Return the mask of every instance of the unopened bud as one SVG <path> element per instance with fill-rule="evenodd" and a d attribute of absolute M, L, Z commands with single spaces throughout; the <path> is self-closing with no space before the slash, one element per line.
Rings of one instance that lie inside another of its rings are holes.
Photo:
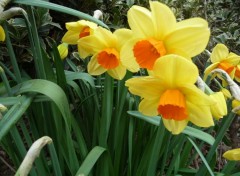
<path fill-rule="evenodd" d="M 7 107 L 2 104 L 0 104 L 0 112 L 4 112 L 7 111 Z"/>
<path fill-rule="evenodd" d="M 102 18 L 103 14 L 102 11 L 98 10 L 95 10 L 94 13 L 93 17 L 97 19 L 98 19 Z"/>
<path fill-rule="evenodd" d="M 232 96 L 237 100 L 240 101 L 240 89 L 238 85 L 234 82 L 228 74 L 228 72 L 227 74 L 224 70 L 220 69 L 215 69 L 210 73 L 216 73 L 224 75 L 224 77 L 223 77 L 227 82 L 229 86 Z"/>

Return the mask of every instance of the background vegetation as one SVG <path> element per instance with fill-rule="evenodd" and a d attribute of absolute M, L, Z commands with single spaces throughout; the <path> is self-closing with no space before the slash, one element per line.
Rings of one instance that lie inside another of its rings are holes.
<path fill-rule="evenodd" d="M 22 7 L 27 13 L 16 16 L 1 23 L 6 32 L 6 41 L 0 43 L 0 67 L 1 65 L 0 103 L 7 106 L 8 110 L 2 113 L 2 118 L 0 122 L 0 142 L 2 150 L 1 159 L 1 173 L 8 175 L 15 174 L 32 143 L 43 136 L 50 136 L 53 142 L 43 149 L 40 155 L 35 161 L 29 175 L 77 175 L 81 174 L 90 175 L 211 175 L 239 175 L 240 171 L 236 166 L 238 162 L 228 162 L 220 156 L 226 149 L 240 147 L 240 142 L 236 139 L 239 135 L 239 130 L 235 128 L 239 121 L 238 116 L 233 113 L 228 114 L 228 118 L 224 118 L 213 127 L 204 131 L 195 127 L 188 127 L 181 135 L 173 136 L 165 130 L 159 118 L 150 119 L 136 112 L 139 98 L 129 95 L 124 85 L 124 81 L 132 76 L 129 74 L 121 81 L 113 81 L 107 76 L 93 77 L 86 73 L 87 61 L 83 60 L 78 56 L 76 47 L 70 45 L 68 58 L 62 62 L 56 46 L 61 43 L 61 39 L 66 31 L 65 22 L 76 21 L 80 19 L 91 19 L 94 10 L 99 9 L 104 13 L 102 21 L 112 30 L 123 27 L 128 27 L 126 13 L 133 4 L 149 7 L 148 0 L 53 0 L 49 2 L 60 5 L 49 6 L 47 1 L 13 0 L 7 8 L 15 6 Z M 239 8 L 240 4 L 239 0 L 161 0 L 170 6 L 179 20 L 195 17 L 201 17 L 207 20 L 211 29 L 211 37 L 207 50 L 211 52 L 212 48 L 218 43 L 226 44 L 231 51 L 240 54 L 239 48 L 240 42 L 240 30 L 239 25 L 240 13 Z M 209 56 L 207 51 L 194 59 L 202 72 L 208 63 Z M 228 104 L 229 112 L 231 112 L 231 100 Z M 87 13 L 82 14 L 68 8 Z M 102 25 L 101 21 L 97 22 Z"/>

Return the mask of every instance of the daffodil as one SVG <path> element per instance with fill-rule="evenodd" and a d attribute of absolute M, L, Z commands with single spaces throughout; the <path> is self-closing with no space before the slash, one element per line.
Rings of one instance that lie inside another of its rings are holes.
<path fill-rule="evenodd" d="M 57 46 L 59 47 L 57 47 L 61 58 L 62 60 L 66 58 L 68 54 L 68 44 L 67 43 L 63 43 L 59 45 Z"/>
<path fill-rule="evenodd" d="M 74 45 L 80 43 L 81 39 L 88 36 L 92 35 L 97 27 L 97 24 L 94 23 L 89 21 L 84 20 L 80 20 L 76 22 L 72 22 L 66 23 L 66 29 L 68 30 L 64 36 L 63 36 L 62 40 L 65 44 L 66 43 Z M 91 53 L 90 51 L 86 51 L 86 48 L 82 47 L 78 47 L 79 49 L 79 54 L 81 58 L 85 58 L 90 55 L 91 55 Z"/>
<path fill-rule="evenodd" d="M 166 55 L 157 60 L 154 65 L 153 70 L 153 75 L 144 77 L 130 78 L 132 79 L 127 80 L 125 85 L 128 87 L 130 92 L 143 98 L 139 105 L 139 111 L 145 115 L 152 116 L 161 115 L 164 124 L 166 128 L 174 134 L 179 134 L 185 128 L 189 121 L 198 126 L 203 127 L 208 127 L 214 125 L 213 120 L 211 112 L 210 106 L 214 104 L 210 97 L 203 92 L 194 85 L 197 80 L 198 74 L 198 70 L 196 66 L 190 61 L 180 56 L 176 55 Z"/>
<path fill-rule="evenodd" d="M 189 59 L 201 53 L 205 48 L 209 40 L 210 32 L 207 21 L 203 19 L 199 18 L 193 18 L 177 22 L 175 17 L 173 13 L 169 7 L 159 2 L 155 1 L 150 1 L 150 7 L 151 11 L 145 8 L 136 5 L 130 8 L 127 15 L 128 21 L 130 27 L 133 32 L 133 39 L 129 40 L 125 45 L 122 50 L 121 54 L 126 64 L 125 66 L 131 71 L 135 72 L 139 70 L 139 68 L 145 68 L 149 70 L 153 69 L 154 62 L 160 57 L 170 54 L 177 54 Z"/>
<path fill-rule="evenodd" d="M 212 64 L 206 68 L 205 73 L 205 78 L 209 75 L 211 71 L 217 68 L 221 69 L 228 73 L 232 79 L 234 78 L 238 81 L 240 81 L 240 56 L 234 53 L 230 52 L 226 46 L 222 44 L 217 44 L 213 49 L 213 50 L 210 57 Z"/>
<path fill-rule="evenodd" d="M 218 120 L 227 114 L 227 107 L 224 95 L 222 92 L 217 92 L 213 93 L 209 95 L 212 100 L 216 103 L 211 106 L 211 110 L 213 117 L 214 117 Z"/>
<path fill-rule="evenodd" d="M 229 150 L 223 154 L 223 157 L 227 159 L 228 160 L 240 161 L 240 148 L 235 149 Z"/>
<path fill-rule="evenodd" d="M 113 34 L 112 32 L 101 27 L 98 27 L 95 31 L 94 35 L 89 36 L 84 38 L 79 41 L 78 46 L 80 48 L 84 48 L 86 49 L 86 53 L 88 54 L 93 54 L 88 65 L 88 72 L 92 75 L 99 75 L 105 72 L 106 72 L 111 76 L 116 79 L 120 80 L 125 76 L 126 72 L 126 68 L 123 64 L 122 57 L 120 54 L 120 52 L 124 43 L 127 39 L 131 37 L 132 33 L 131 30 L 125 29 L 120 29 L 116 30 Z M 90 52 L 88 53 L 87 52 L 88 50 Z"/>
<path fill-rule="evenodd" d="M 0 41 L 5 41 L 5 34 L 4 30 L 0 24 Z"/>

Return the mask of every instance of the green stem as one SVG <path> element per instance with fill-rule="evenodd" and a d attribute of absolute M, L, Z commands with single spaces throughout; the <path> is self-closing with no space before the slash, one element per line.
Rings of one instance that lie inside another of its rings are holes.
<path fill-rule="evenodd" d="M 39 40 L 38 31 L 36 24 L 35 18 L 34 15 L 33 9 L 32 7 L 28 7 L 29 16 L 29 22 L 26 17 L 26 21 L 31 23 L 28 25 L 29 32 L 32 34 L 32 38 L 33 40 L 30 39 L 32 49 L 35 62 L 36 69 L 37 67 L 39 72 L 38 78 L 45 79 L 47 78 L 44 67 L 43 58 L 42 59 L 41 45 Z M 29 29 L 30 24 L 31 26 Z"/>
<path fill-rule="evenodd" d="M 106 73 L 104 87 L 103 99 L 101 116 L 100 127 L 99 142 L 100 146 L 105 147 L 106 149 L 107 145 L 107 140 L 110 126 L 112 114 L 113 102 L 113 81 L 112 77 L 111 77 L 107 74 Z"/>
<path fill-rule="evenodd" d="M 2 79 L 7 92 L 10 97 L 12 94 L 10 85 L 5 73 L 1 66 L 0 67 L 0 74 Z"/>
<path fill-rule="evenodd" d="M 11 43 L 10 37 L 8 33 L 7 31 L 6 33 L 5 32 L 6 38 L 6 43 L 8 50 L 8 51 L 10 58 L 13 68 L 16 78 L 17 82 L 20 83 L 22 82 L 21 74 L 19 69 L 16 57 Z M 3 24 L 3 27 L 6 32 L 7 30 L 8 31 L 7 26 L 5 21 Z"/>
<path fill-rule="evenodd" d="M 159 157 L 160 150 L 162 149 L 162 145 L 165 133 L 165 127 L 163 123 L 163 121 L 161 121 L 159 126 L 157 130 L 157 132 L 151 153 L 149 161 L 149 167 L 148 165 L 147 175 L 156 175 L 156 170 Z M 168 135 L 170 135 L 169 132 Z"/>
<path fill-rule="evenodd" d="M 11 77 L 11 79 L 15 81 L 16 83 L 17 81 L 17 79 L 13 73 L 0 61 L 0 65 L 6 73 L 7 75 Z"/>
<path fill-rule="evenodd" d="M 116 108 L 114 115 L 114 119 L 112 128 L 110 128 L 114 130 L 114 132 L 111 136 L 111 141 L 113 142 L 114 156 L 114 169 L 115 173 L 118 173 L 119 171 L 121 158 L 123 157 L 122 152 L 123 148 L 123 139 L 124 135 L 126 132 L 125 128 L 127 125 L 126 109 L 124 109 L 124 106 L 126 102 L 126 99 L 128 90 L 125 86 L 125 81 L 131 77 L 132 77 L 132 73 L 128 72 L 122 81 L 118 81 L 117 90 L 117 95 L 116 102 L 115 106 Z"/>

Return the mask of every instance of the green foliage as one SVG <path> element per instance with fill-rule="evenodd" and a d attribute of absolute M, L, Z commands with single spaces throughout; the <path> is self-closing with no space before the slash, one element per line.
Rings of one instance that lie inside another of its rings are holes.
<path fill-rule="evenodd" d="M 215 168 L 211 163 L 216 162 L 215 156 L 219 145 L 224 137 L 235 115 L 231 113 L 213 128 L 206 131 L 199 129 L 192 125 L 187 127 L 182 134 L 175 136 L 166 131 L 160 117 L 146 117 L 136 110 L 139 103 L 139 98 L 129 94 L 125 86 L 125 80 L 133 76 L 129 72 L 122 81 L 113 80 L 109 75 L 94 77 L 90 76 L 85 70 L 87 61 L 82 61 L 75 52 L 62 62 L 56 47 L 63 33 L 60 25 L 65 23 L 66 18 L 73 19 L 77 17 L 94 21 L 107 28 L 114 29 L 127 26 L 126 12 L 134 4 L 147 7 L 149 2 L 144 0 L 86 1 L 79 2 L 74 0 L 66 1 L 55 0 L 50 2 L 46 1 L 14 0 L 14 5 L 21 4 L 28 13 L 9 20 L 3 24 L 6 34 L 6 43 L 0 43 L 0 64 L 4 71 L 1 75 L 0 94 L 0 103 L 8 107 L 8 111 L 2 113 L 3 117 L 0 121 L 0 145 L 8 154 L 15 168 L 19 167 L 27 151 L 34 141 L 43 136 L 50 136 L 54 142 L 48 146 L 48 150 L 43 150 L 31 170 L 30 175 L 126 175 L 199 175 L 214 174 L 222 171 Z M 239 12 L 236 7 L 239 3 L 233 0 L 223 1 L 164 0 L 174 11 L 178 20 L 196 16 L 200 16 L 208 20 L 212 31 L 212 38 L 208 47 L 212 48 L 218 41 L 229 45 L 233 51 L 237 51 L 240 41 L 238 24 Z M 97 7 L 104 11 L 103 23 L 82 12 L 90 14 Z M 224 166 L 223 173 L 237 175 L 239 171 L 234 167 L 236 163 Z M 199 169 L 194 167 L 194 162 L 198 162 L 202 164 Z M 206 156 L 206 148 L 210 148 Z M 62 17 L 57 19 L 60 12 Z M 211 135 L 215 133 L 216 139 Z"/>

